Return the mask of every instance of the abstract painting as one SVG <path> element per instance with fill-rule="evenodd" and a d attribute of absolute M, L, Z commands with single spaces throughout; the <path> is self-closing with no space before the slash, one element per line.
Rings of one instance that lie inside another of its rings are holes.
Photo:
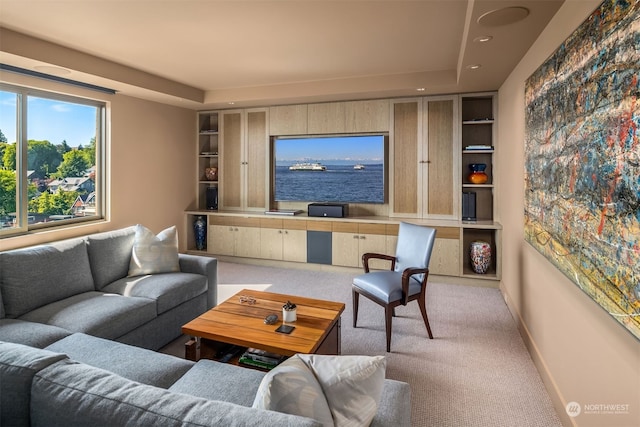
<path fill-rule="evenodd" d="M 640 0 L 605 0 L 529 78 L 525 85 L 525 239 L 547 258 L 598 304 L 640 340 L 640 25 Z"/>

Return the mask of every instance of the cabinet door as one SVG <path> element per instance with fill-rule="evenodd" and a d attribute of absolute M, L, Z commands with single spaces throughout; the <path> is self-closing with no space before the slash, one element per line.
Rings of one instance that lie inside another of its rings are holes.
<path fill-rule="evenodd" d="M 303 262 L 303 263 L 307 261 L 307 234 L 306 230 L 283 229 L 282 232 L 282 259 L 286 261 Z"/>
<path fill-rule="evenodd" d="M 421 108 L 418 100 L 397 101 L 393 105 L 393 124 L 391 158 L 391 164 L 393 168 L 391 175 L 392 187 L 392 211 L 395 216 L 404 216 L 415 217 L 418 213 L 418 197 L 417 193 L 418 173 L 419 114 Z"/>
<path fill-rule="evenodd" d="M 389 100 L 367 100 L 365 101 L 353 101 L 345 103 L 346 132 L 389 132 Z"/>
<path fill-rule="evenodd" d="M 256 258 L 260 258 L 260 250 L 261 246 L 260 241 L 260 228 L 256 227 L 234 227 L 235 233 L 235 255 L 241 257 Z"/>
<path fill-rule="evenodd" d="M 247 124 L 246 139 L 246 152 L 244 156 L 243 167 L 246 179 L 245 192 L 245 202 L 243 208 L 250 210 L 264 210 L 267 205 L 267 168 L 269 156 L 268 155 L 268 141 L 267 114 L 266 109 L 260 110 L 248 110 L 246 117 Z"/>
<path fill-rule="evenodd" d="M 269 108 L 269 126 L 271 135 L 302 135 L 307 134 L 308 107 L 304 105 L 276 106 Z"/>
<path fill-rule="evenodd" d="M 235 253 L 235 234 L 234 227 L 227 225 L 210 225 L 207 240 L 207 252 L 218 255 L 224 255 L 233 256 Z"/>
<path fill-rule="evenodd" d="M 356 233 L 352 233 L 332 232 L 332 265 L 336 265 L 352 267 L 356 267 L 360 265 L 359 252 L 359 235 Z"/>
<path fill-rule="evenodd" d="M 222 112 L 222 169 L 219 173 L 222 183 L 219 194 L 219 203 L 222 209 L 242 209 L 242 204 L 241 198 L 242 186 L 242 143 L 243 139 L 242 130 L 242 113 L 239 111 Z"/>
<path fill-rule="evenodd" d="M 309 104 L 308 107 L 308 134 L 342 133 L 345 132 L 345 102 L 331 102 L 333 103 Z"/>
<path fill-rule="evenodd" d="M 359 248 L 358 265 L 362 267 L 362 255 L 365 253 L 371 253 L 386 254 L 386 236 L 378 234 L 359 234 Z M 382 269 L 387 270 L 390 266 L 389 262 L 372 258 L 369 265 L 373 269 Z"/>
<path fill-rule="evenodd" d="M 283 260 L 283 230 L 278 228 L 261 228 L 260 235 L 260 258 L 276 260 Z"/>
<path fill-rule="evenodd" d="M 460 243 L 459 239 L 437 238 L 435 241 L 433 250 L 429 265 L 430 274 L 453 276 L 459 276 L 460 272 L 460 251 Z"/>
<path fill-rule="evenodd" d="M 420 163 L 421 173 L 418 180 L 423 184 L 422 191 L 422 217 L 454 219 L 458 218 L 459 204 L 459 185 L 457 179 L 459 151 L 457 133 L 457 97 L 449 97 L 445 98 L 425 98 L 424 110 L 424 142 L 420 158 L 426 162 Z"/>

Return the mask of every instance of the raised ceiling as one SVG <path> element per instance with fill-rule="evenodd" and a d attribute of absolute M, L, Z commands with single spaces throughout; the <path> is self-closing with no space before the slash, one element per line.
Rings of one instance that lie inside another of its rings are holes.
<path fill-rule="evenodd" d="M 565 0 L 494 0 L 354 1 L 302 0 L 297 1 L 95 0 L 0 0 L 0 62 L 31 69 L 51 65 L 72 71 L 66 77 L 111 87 L 124 93 L 196 109 L 267 105 L 287 103 L 497 90 Z M 484 43 L 477 40 L 483 35 L 492 39 Z"/>

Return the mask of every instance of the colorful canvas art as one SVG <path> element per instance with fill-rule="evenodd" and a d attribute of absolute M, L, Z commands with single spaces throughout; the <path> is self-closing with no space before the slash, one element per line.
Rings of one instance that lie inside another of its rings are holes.
<path fill-rule="evenodd" d="M 588 18 L 526 82 L 525 201 L 525 239 L 553 263 L 588 295 L 640 340 L 640 40 L 640 0 L 605 0 Z"/>

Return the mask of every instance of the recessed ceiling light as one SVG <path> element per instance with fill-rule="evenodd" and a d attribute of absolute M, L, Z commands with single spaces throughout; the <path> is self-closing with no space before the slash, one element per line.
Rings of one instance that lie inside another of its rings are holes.
<path fill-rule="evenodd" d="M 421 88 L 417 88 L 416 91 L 422 92 L 426 90 L 424 87 L 419 87 Z"/>
<path fill-rule="evenodd" d="M 484 36 L 479 36 L 473 39 L 473 42 L 480 43 L 485 43 L 490 41 L 494 38 L 491 36 L 486 36 L 482 35 Z"/>
<path fill-rule="evenodd" d="M 236 103 L 234 102 L 228 102 L 228 105 L 233 105 Z"/>
<path fill-rule="evenodd" d="M 469 65 L 465 68 L 472 70 L 476 70 L 480 68 L 481 68 L 481 64 L 473 64 Z"/>

